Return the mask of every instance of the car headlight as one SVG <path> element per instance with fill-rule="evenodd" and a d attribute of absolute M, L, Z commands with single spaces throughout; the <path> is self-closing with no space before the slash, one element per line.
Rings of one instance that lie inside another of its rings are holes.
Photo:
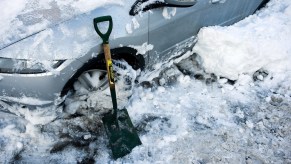
<path fill-rule="evenodd" d="M 0 57 L 0 73 L 18 73 L 22 74 L 41 73 L 47 72 L 47 70 L 54 69 L 58 68 L 64 61 L 65 60 L 44 61 L 42 62 L 30 60 L 16 59 L 4 58 Z"/>

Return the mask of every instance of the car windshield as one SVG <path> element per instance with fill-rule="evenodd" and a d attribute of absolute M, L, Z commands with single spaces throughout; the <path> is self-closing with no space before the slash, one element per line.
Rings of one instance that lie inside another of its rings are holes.
<path fill-rule="evenodd" d="M 122 5 L 125 0 L 0 0 L 0 6 L 3 7 L 0 12 L 1 17 L 0 18 L 0 50 L 11 44 L 19 40 L 34 34 L 53 25 L 66 20 L 70 19 L 76 15 L 84 13 L 89 12 L 101 6 L 115 4 Z"/>

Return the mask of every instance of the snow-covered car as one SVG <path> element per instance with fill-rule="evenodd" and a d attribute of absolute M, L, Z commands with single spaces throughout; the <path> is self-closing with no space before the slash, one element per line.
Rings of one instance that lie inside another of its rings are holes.
<path fill-rule="evenodd" d="M 230 25 L 255 12 L 267 0 L 167 0 L 163 1 L 149 0 L 126 0 L 68 1 L 39 1 L 29 0 L 20 2 L 16 5 L 8 5 L 7 9 L 2 13 L 0 36 L 0 100 L 4 101 L 35 105 L 43 105 L 52 104 L 57 98 L 62 97 L 69 91 L 74 89 L 74 84 L 78 82 L 88 90 L 100 89 L 106 85 L 105 65 L 102 48 L 102 42 L 94 30 L 93 19 L 100 16 L 112 15 L 114 25 L 110 40 L 112 55 L 115 60 L 124 60 L 135 69 L 152 70 L 155 64 L 164 62 L 181 54 L 193 46 L 196 35 L 201 27 L 216 25 Z M 106 29 L 106 25 L 99 27 Z"/>

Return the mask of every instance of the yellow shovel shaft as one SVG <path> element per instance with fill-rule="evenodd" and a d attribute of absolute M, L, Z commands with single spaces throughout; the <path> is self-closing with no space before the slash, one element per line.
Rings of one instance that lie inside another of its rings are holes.
<path fill-rule="evenodd" d="M 108 74 L 108 78 L 110 86 L 110 88 L 115 88 L 114 81 L 114 77 L 113 68 L 111 56 L 110 48 L 109 44 L 103 44 L 103 47 L 105 56 L 106 66 Z"/>
<path fill-rule="evenodd" d="M 110 47 L 109 44 L 103 44 L 103 46 L 105 57 L 107 71 L 108 75 L 108 79 L 110 90 L 113 106 L 114 111 L 113 109 L 114 115 L 118 114 L 117 113 L 117 101 L 115 87 L 114 76 L 113 69 L 113 65 L 111 57 Z"/>

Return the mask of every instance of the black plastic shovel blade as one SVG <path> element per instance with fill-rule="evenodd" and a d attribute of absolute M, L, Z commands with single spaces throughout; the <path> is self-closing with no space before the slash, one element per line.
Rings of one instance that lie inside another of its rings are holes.
<path fill-rule="evenodd" d="M 142 144 L 128 114 L 127 110 L 125 108 L 121 110 L 118 110 L 117 115 L 117 117 L 113 114 L 110 113 L 105 115 L 102 119 L 106 132 L 109 138 L 109 142 L 112 152 L 114 160 L 115 159 L 122 157 L 130 153 L 134 147 L 135 147 Z"/>

